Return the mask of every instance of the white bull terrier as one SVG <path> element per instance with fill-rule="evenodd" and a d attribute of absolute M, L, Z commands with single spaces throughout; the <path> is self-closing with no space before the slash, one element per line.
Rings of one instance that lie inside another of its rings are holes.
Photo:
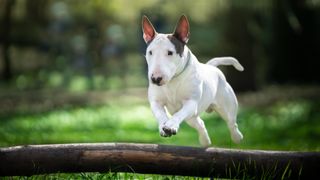
<path fill-rule="evenodd" d="M 239 130 L 236 122 L 238 103 L 234 92 L 221 71 L 215 66 L 224 65 L 233 65 L 238 71 L 243 71 L 243 67 L 235 58 L 229 57 L 224 57 L 214 58 L 205 64 L 199 62 L 192 52 L 186 45 L 189 38 L 189 23 L 186 16 L 182 15 L 176 26 L 176 28 L 173 34 L 167 34 L 157 33 L 151 23 L 146 16 L 143 16 L 142 21 L 143 37 L 148 46 L 146 50 L 146 59 L 148 66 L 148 77 L 149 81 L 148 96 L 152 111 L 159 124 L 160 135 L 164 137 L 169 137 L 177 133 L 180 125 L 184 120 L 192 127 L 198 131 L 200 144 L 205 147 L 209 146 L 211 142 L 203 121 L 200 117 L 200 113 L 204 111 L 208 112 L 217 111 L 226 122 L 230 131 L 231 137 L 234 142 L 238 143 L 242 140 L 243 136 Z"/>

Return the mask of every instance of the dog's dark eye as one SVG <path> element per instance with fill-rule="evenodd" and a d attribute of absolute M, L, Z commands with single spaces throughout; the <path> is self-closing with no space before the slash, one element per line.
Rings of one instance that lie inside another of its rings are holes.
<path fill-rule="evenodd" d="M 173 53 L 172 51 L 168 51 L 168 55 L 170 56 L 174 54 Z"/>
<path fill-rule="evenodd" d="M 149 51 L 149 55 L 152 55 L 152 51 Z"/>

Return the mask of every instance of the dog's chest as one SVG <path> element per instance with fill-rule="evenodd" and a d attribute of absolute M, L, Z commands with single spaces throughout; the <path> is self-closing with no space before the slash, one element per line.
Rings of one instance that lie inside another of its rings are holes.
<path fill-rule="evenodd" d="M 182 108 L 183 102 L 188 98 L 186 97 L 190 97 L 189 94 L 189 89 L 184 87 L 178 86 L 174 86 L 176 87 L 164 88 L 163 89 L 163 95 L 165 99 L 166 102 L 165 103 L 167 110 L 172 114 L 176 112 Z"/>

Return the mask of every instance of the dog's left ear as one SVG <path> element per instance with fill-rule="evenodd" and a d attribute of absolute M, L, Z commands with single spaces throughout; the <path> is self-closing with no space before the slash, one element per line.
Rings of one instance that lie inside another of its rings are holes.
<path fill-rule="evenodd" d="M 157 34 L 157 33 L 154 28 L 152 24 L 147 17 L 147 16 L 144 15 L 142 18 L 142 23 L 143 37 L 146 43 L 150 43 L 154 38 Z"/>
<path fill-rule="evenodd" d="M 189 38 L 190 31 L 189 30 L 189 23 L 187 17 L 184 15 L 182 15 L 179 20 L 176 26 L 175 30 L 173 34 L 175 37 L 181 41 L 186 44 L 188 42 Z"/>

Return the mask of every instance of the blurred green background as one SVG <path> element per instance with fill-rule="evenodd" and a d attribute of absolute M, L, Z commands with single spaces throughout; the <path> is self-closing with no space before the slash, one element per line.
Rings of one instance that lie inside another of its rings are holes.
<path fill-rule="evenodd" d="M 144 57 L 145 45 L 142 39 L 141 24 L 141 16 L 146 14 L 159 32 L 171 33 L 179 17 L 184 14 L 189 17 L 191 28 L 191 36 L 188 46 L 201 62 L 205 62 L 212 57 L 225 56 L 235 56 L 246 69 L 241 73 L 229 67 L 221 67 L 228 80 L 238 95 L 240 106 L 238 120 L 240 128 L 244 135 L 244 141 L 239 145 L 235 145 L 231 141 L 227 127 L 221 118 L 215 114 L 202 114 L 214 146 L 233 148 L 293 150 L 320 150 L 320 77 L 318 67 L 320 56 L 320 0 L 262 0 L 258 1 L 206 0 L 193 1 L 189 0 L 135 0 L 0 0 L 0 146 L 53 143 L 104 142 L 136 142 L 199 146 L 197 132 L 183 123 L 178 135 L 170 138 L 159 137 L 157 125 L 148 105 L 146 88 L 148 83 L 146 75 L 147 69 Z"/>

